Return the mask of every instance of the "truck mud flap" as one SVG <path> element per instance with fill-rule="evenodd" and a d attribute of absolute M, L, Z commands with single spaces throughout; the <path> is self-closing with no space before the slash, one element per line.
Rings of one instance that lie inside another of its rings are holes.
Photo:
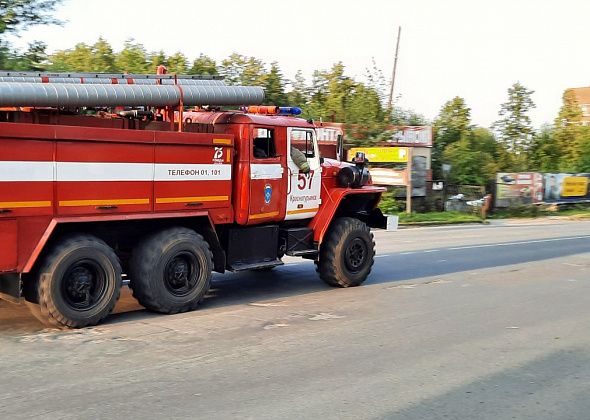
<path fill-rule="evenodd" d="M 372 228 L 385 229 L 387 228 L 387 224 L 388 218 L 383 214 L 379 208 L 376 208 L 371 211 L 366 219 L 366 223 Z"/>

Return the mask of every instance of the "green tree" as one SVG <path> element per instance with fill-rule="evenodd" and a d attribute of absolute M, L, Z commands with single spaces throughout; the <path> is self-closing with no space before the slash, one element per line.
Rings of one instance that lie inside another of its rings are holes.
<path fill-rule="evenodd" d="M 116 54 L 115 63 L 119 71 L 130 73 L 145 73 L 150 71 L 146 51 L 143 45 L 134 41 L 133 39 L 125 41 L 123 50 Z"/>
<path fill-rule="evenodd" d="M 163 53 L 165 52 L 161 50 L 156 52 L 151 52 L 148 56 L 148 72 L 152 73 L 155 72 L 158 66 L 161 65 L 167 66 L 168 64 L 167 58 L 165 53 Z"/>
<path fill-rule="evenodd" d="M 231 85 L 234 85 L 240 83 L 241 75 L 245 66 L 246 57 L 236 53 L 232 53 L 228 58 L 222 60 L 219 71 L 224 78 L 225 82 Z"/>
<path fill-rule="evenodd" d="M 499 114 L 501 118 L 492 125 L 498 134 L 498 142 L 504 145 L 509 152 L 514 154 L 514 162 L 516 166 L 514 170 L 519 171 L 523 171 L 527 169 L 527 152 L 530 147 L 534 131 L 528 113 L 535 105 L 531 97 L 534 91 L 529 90 L 520 83 L 516 81 L 508 90 L 508 101 L 502 104 Z"/>
<path fill-rule="evenodd" d="M 329 71 L 314 71 L 312 78 L 312 83 L 310 89 L 310 99 L 306 107 L 306 114 L 312 118 L 321 118 L 330 121 L 346 122 L 346 110 L 357 83 L 351 78 L 344 74 L 345 67 L 341 62 L 337 62 Z"/>
<path fill-rule="evenodd" d="M 61 23 L 52 16 L 55 9 L 61 2 L 61 0 L 0 0 L 0 68 L 8 70 L 44 70 L 46 63 L 46 56 L 44 44 L 39 41 L 35 41 L 29 45 L 28 50 L 22 55 L 12 49 L 12 48 L 5 38 L 6 34 L 14 34 L 33 25 L 57 24 Z"/>
<path fill-rule="evenodd" d="M 449 145 L 443 152 L 443 158 L 445 162 L 451 165 L 451 169 L 448 180 L 451 182 L 459 184 L 484 185 L 489 181 L 494 179 L 496 173 L 501 169 L 497 161 L 497 153 L 496 142 L 492 133 L 485 129 L 479 128 L 465 132 L 462 136 L 461 139 Z"/>
<path fill-rule="evenodd" d="M 99 39 L 92 45 L 90 53 L 90 67 L 86 71 L 101 73 L 110 73 L 118 71 L 115 64 L 115 56 L 112 47 L 106 40 L 99 36 Z"/>
<path fill-rule="evenodd" d="M 460 97 L 455 97 L 444 104 L 433 124 L 433 132 L 434 142 L 432 152 L 432 167 L 435 178 L 442 178 L 443 151 L 450 145 L 457 142 L 471 130 L 471 122 L 470 117 L 471 109 L 467 107 L 464 99 Z"/>
<path fill-rule="evenodd" d="M 168 70 L 170 73 L 183 74 L 187 74 L 188 64 L 188 60 L 185 55 L 180 52 L 176 52 L 176 53 L 168 57 L 167 61 L 168 63 Z"/>
<path fill-rule="evenodd" d="M 235 53 L 234 53 L 222 61 L 218 72 L 224 77 L 226 83 L 233 85 L 242 85 L 246 86 L 259 85 L 264 85 L 267 75 L 263 62 L 255 57 L 248 57 Z"/>
<path fill-rule="evenodd" d="M 295 75 L 294 79 L 289 82 L 291 89 L 287 94 L 288 100 L 289 105 L 295 106 L 302 107 L 308 102 L 308 90 L 305 79 L 301 70 L 298 70 Z"/>
<path fill-rule="evenodd" d="M 577 170 L 580 172 L 590 173 L 590 127 L 583 127 L 581 131 L 582 131 L 579 144 L 579 149 L 580 153 L 578 161 Z"/>
<path fill-rule="evenodd" d="M 383 108 L 381 99 L 379 93 L 373 88 L 367 86 L 362 83 L 357 83 L 354 87 L 345 105 L 345 115 L 343 120 L 346 124 L 347 128 L 351 135 L 350 137 L 355 143 L 366 144 L 381 140 L 382 134 L 386 132 L 386 127 L 388 123 L 387 114 Z"/>
<path fill-rule="evenodd" d="M 52 16 L 56 8 L 61 2 L 61 0 L 0 0 L 0 36 L 6 33 L 15 33 L 32 25 L 59 24 L 60 22 Z"/>
<path fill-rule="evenodd" d="M 216 62 L 211 58 L 203 54 L 201 54 L 193 61 L 192 66 L 189 70 L 190 74 L 205 75 L 213 76 L 218 75 L 218 71 Z"/>
<path fill-rule="evenodd" d="M 560 152 L 560 160 L 559 167 L 561 171 L 568 172 L 576 171 L 581 154 L 582 128 L 582 112 L 573 90 L 569 89 L 563 93 L 563 103 L 555 122 L 555 127 L 554 136 L 556 144 Z"/>
<path fill-rule="evenodd" d="M 29 44 L 28 48 L 22 55 L 14 51 L 9 51 L 6 61 L 1 68 L 9 70 L 31 71 L 45 71 L 48 65 L 48 58 L 46 52 L 46 44 L 40 41 L 34 41 Z"/>
<path fill-rule="evenodd" d="M 240 84 L 246 86 L 263 86 L 266 84 L 266 80 L 268 76 L 267 71 L 266 73 L 264 62 L 254 57 L 250 57 L 246 59 L 239 81 Z"/>
<path fill-rule="evenodd" d="M 391 124 L 398 126 L 420 126 L 427 125 L 428 123 L 427 119 L 422 115 L 410 109 L 405 109 L 398 107 L 394 107 L 391 113 L 391 118 L 390 120 Z"/>
<path fill-rule="evenodd" d="M 533 171 L 546 172 L 559 172 L 560 156 L 560 150 L 554 135 L 554 128 L 551 126 L 544 126 L 538 132 L 534 134 L 528 154 L 529 165 L 529 169 Z"/>
<path fill-rule="evenodd" d="M 281 106 L 287 105 L 287 97 L 285 93 L 285 83 L 281 72 L 277 62 L 272 62 L 270 68 L 270 70 L 265 79 L 263 85 L 265 89 L 265 104 Z"/>
<path fill-rule="evenodd" d="M 73 49 L 58 51 L 49 57 L 50 64 L 49 69 L 53 71 L 61 71 L 84 72 L 90 71 L 92 67 L 93 56 L 92 47 L 91 47 L 84 43 L 77 43 Z"/>

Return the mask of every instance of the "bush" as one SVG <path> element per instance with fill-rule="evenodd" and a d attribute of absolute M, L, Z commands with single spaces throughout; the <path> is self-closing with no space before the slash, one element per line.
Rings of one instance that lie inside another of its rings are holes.
<path fill-rule="evenodd" d="M 405 206 L 405 204 L 395 199 L 395 191 L 388 191 L 383 194 L 381 200 L 379 204 L 379 207 L 384 214 L 396 214 L 402 210 Z"/>
<path fill-rule="evenodd" d="M 543 212 L 538 205 L 528 204 L 520 204 L 518 205 L 514 205 L 505 209 L 498 210 L 494 211 L 492 217 L 495 218 L 526 217 L 536 217 L 541 216 Z"/>

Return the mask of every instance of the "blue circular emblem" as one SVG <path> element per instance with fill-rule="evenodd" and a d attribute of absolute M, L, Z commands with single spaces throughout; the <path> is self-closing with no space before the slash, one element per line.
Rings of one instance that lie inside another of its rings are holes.
<path fill-rule="evenodd" d="M 270 203 L 272 196 L 272 187 L 270 184 L 266 184 L 264 188 L 264 195 L 265 203 L 268 204 Z"/>

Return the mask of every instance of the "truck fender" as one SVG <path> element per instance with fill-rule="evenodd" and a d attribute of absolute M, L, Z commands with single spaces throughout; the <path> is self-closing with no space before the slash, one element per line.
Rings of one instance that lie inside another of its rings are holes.
<path fill-rule="evenodd" d="M 132 221 L 166 219 L 175 219 L 179 220 L 179 224 L 192 228 L 198 228 L 199 231 L 210 244 L 214 255 L 215 268 L 221 267 L 225 267 L 225 257 L 215 230 L 214 225 L 207 210 L 197 212 L 170 213 L 130 214 L 124 214 L 77 217 L 58 217 L 52 219 L 24 265 L 21 273 L 29 273 L 33 268 L 49 242 L 53 237 L 58 226 L 69 225 L 92 225 L 96 223 L 104 223 L 120 221 Z M 192 219 L 193 223 L 187 223 L 184 221 Z M 196 218 L 198 222 L 194 223 Z"/>
<path fill-rule="evenodd" d="M 336 188 L 326 191 L 326 195 L 322 197 L 322 204 L 319 211 L 311 221 L 309 227 L 314 231 L 314 242 L 321 244 L 325 234 L 334 218 L 341 215 L 351 216 L 353 217 L 357 216 L 363 220 L 367 219 L 372 211 L 378 203 L 382 193 L 387 190 L 385 188 L 370 186 L 356 189 L 344 188 Z M 370 208 L 362 207 L 364 208 L 344 208 L 343 204 L 345 198 L 349 198 L 363 194 L 363 200 Z M 369 194 L 374 197 L 368 197 Z"/>

